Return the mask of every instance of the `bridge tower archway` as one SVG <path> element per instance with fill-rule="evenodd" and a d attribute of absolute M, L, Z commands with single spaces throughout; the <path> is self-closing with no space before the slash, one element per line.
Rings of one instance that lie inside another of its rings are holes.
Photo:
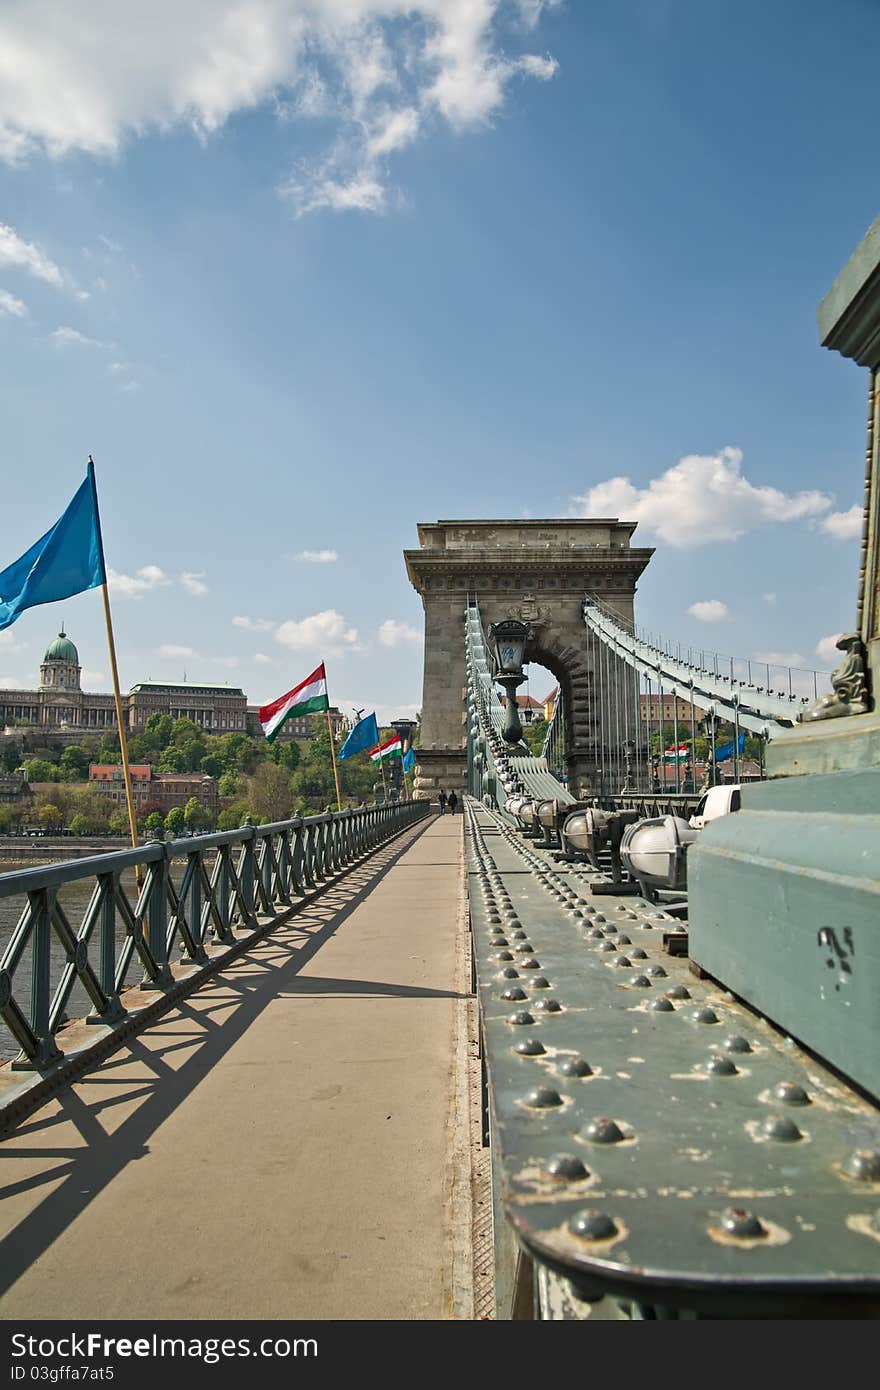
<path fill-rule="evenodd" d="M 485 631 L 491 623 L 514 617 L 530 623 L 535 632 L 530 658 L 550 671 L 559 684 L 566 715 L 566 761 L 571 791 L 583 795 L 596 789 L 598 714 L 601 704 L 620 694 L 614 673 L 594 662 L 582 614 L 584 593 L 595 593 L 626 621 L 631 622 L 636 584 L 654 550 L 630 545 L 636 523 L 611 519 L 443 521 L 418 524 L 420 548 L 403 552 L 409 579 L 421 596 L 425 615 L 425 639 L 421 740 L 417 755 L 416 795 L 433 796 L 440 787 L 463 789 L 466 779 L 466 694 L 464 618 L 468 600 L 476 597 Z"/>

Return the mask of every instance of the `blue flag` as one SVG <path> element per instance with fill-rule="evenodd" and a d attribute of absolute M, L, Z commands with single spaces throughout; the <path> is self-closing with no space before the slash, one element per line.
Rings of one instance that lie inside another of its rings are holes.
<path fill-rule="evenodd" d="M 90 461 L 87 476 L 63 514 L 51 529 L 17 560 L 0 573 L 0 630 L 10 627 L 27 608 L 60 600 L 105 583 L 106 579 L 93 468 Z"/>
<path fill-rule="evenodd" d="M 715 763 L 728 760 L 733 756 L 734 752 L 735 743 L 738 743 L 737 753 L 740 755 L 744 752 L 746 734 L 744 731 L 739 734 L 738 740 L 731 741 L 722 745 L 717 746 L 715 752 Z"/>
<path fill-rule="evenodd" d="M 360 720 L 354 727 L 339 750 L 337 756 L 338 760 L 343 760 L 350 757 L 359 752 L 374 746 L 380 741 L 375 712 Z"/>
<path fill-rule="evenodd" d="M 414 749 L 410 747 L 404 755 L 402 762 L 402 769 L 405 775 L 414 767 L 416 759 Z"/>

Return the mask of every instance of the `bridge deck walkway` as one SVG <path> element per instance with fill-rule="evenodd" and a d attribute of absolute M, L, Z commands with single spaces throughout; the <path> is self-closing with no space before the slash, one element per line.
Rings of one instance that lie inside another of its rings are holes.
<path fill-rule="evenodd" d="M 460 818 L 445 816 L 415 827 L 337 881 L 222 974 L 213 978 L 23 1124 L 4 1144 L 1 1317 L 193 1319 L 431 1319 L 467 1316 L 470 1204 L 466 1113 L 461 1094 L 468 986 Z"/>

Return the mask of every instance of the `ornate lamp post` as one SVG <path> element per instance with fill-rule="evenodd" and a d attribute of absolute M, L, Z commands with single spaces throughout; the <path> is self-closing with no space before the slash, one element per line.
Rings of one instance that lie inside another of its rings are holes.
<path fill-rule="evenodd" d="M 701 721 L 702 731 L 709 744 L 709 749 L 706 772 L 702 790 L 706 790 L 710 787 L 714 787 L 717 783 L 717 770 L 715 758 L 717 728 L 719 721 L 714 711 L 709 711 Z"/>
<path fill-rule="evenodd" d="M 625 762 L 625 775 L 624 784 L 621 790 L 621 794 L 627 794 L 634 790 L 631 785 L 632 767 L 633 759 L 636 752 L 636 746 L 633 740 L 627 738 L 623 744 L 623 751 Z"/>
<path fill-rule="evenodd" d="M 504 741 L 513 749 L 522 741 L 522 731 L 515 692 L 527 677 L 522 669 L 527 643 L 531 635 L 531 629 L 528 624 L 512 619 L 508 619 L 490 626 L 487 635 L 487 644 L 492 660 L 493 679 L 504 688 L 506 696 L 504 723 L 501 731 Z"/>
<path fill-rule="evenodd" d="M 403 756 L 408 750 L 411 744 L 414 733 L 418 726 L 417 721 L 406 718 L 398 718 L 392 722 L 391 726 L 399 735 L 401 742 L 402 757 L 394 764 L 393 771 L 394 782 L 399 792 L 406 787 L 403 771 Z"/>

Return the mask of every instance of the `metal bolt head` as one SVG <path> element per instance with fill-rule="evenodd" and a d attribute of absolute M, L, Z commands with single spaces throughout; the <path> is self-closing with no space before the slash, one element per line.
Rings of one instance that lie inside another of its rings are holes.
<path fill-rule="evenodd" d="M 661 965 L 652 964 L 645 967 L 645 973 L 653 978 L 663 978 L 667 977 L 667 973 Z"/>
<path fill-rule="evenodd" d="M 500 998 L 507 1001 L 521 1001 L 527 999 L 527 995 L 525 990 L 518 986 L 514 986 L 507 989 L 501 993 Z"/>
<path fill-rule="evenodd" d="M 880 1181 L 880 1150 L 859 1149 L 852 1152 L 844 1161 L 842 1165 L 843 1171 L 849 1176 L 861 1181 Z"/>
<path fill-rule="evenodd" d="M 500 977 L 506 979 L 512 979 L 519 978 L 518 972 L 515 968 L 508 966 L 500 972 Z"/>
<path fill-rule="evenodd" d="M 811 1103 L 809 1096 L 802 1086 L 795 1082 L 783 1081 L 775 1086 L 772 1093 L 774 1100 L 783 1104 L 799 1106 L 804 1106 Z"/>
<path fill-rule="evenodd" d="M 540 969 L 540 963 L 535 957 L 531 957 L 524 960 L 520 961 L 520 969 Z"/>
<path fill-rule="evenodd" d="M 539 1109 L 556 1107 L 562 1105 L 562 1099 L 557 1090 L 547 1086 L 537 1086 L 530 1091 L 525 1098 L 525 1104 L 531 1108 Z"/>
<path fill-rule="evenodd" d="M 604 931 L 600 928 L 594 927 L 586 934 L 589 939 L 599 940 L 604 938 Z"/>
<path fill-rule="evenodd" d="M 511 952 L 507 950 L 496 952 L 493 958 L 498 961 L 507 962 L 512 961 L 514 958 Z"/>
<path fill-rule="evenodd" d="M 587 1169 L 580 1158 L 574 1155 L 564 1154 L 558 1154 L 547 1163 L 547 1172 L 553 1177 L 561 1181 L 580 1181 L 589 1176 Z"/>
<path fill-rule="evenodd" d="M 612 1218 L 605 1213 L 592 1209 L 587 1209 L 578 1213 L 569 1220 L 569 1228 L 570 1232 L 583 1240 L 594 1241 L 610 1239 L 618 1233 L 618 1229 Z"/>
<path fill-rule="evenodd" d="M 555 998 L 550 997 L 546 997 L 537 1000 L 534 1005 L 535 1011 L 548 1012 L 561 1012 L 561 1006 Z"/>
<path fill-rule="evenodd" d="M 767 1235 L 766 1229 L 755 1214 L 745 1208 L 728 1208 L 723 1212 L 720 1224 L 725 1233 L 736 1238 L 744 1238 L 753 1239 Z"/>
<path fill-rule="evenodd" d="M 738 1069 L 734 1063 L 729 1058 L 723 1057 L 712 1057 L 705 1065 L 704 1070 L 711 1076 L 732 1076 L 738 1074 Z"/>
<path fill-rule="evenodd" d="M 550 983 L 545 976 L 541 975 L 530 979 L 530 989 L 543 989 L 550 988 Z"/>
<path fill-rule="evenodd" d="M 607 940 L 603 940 L 598 947 L 598 951 L 609 952 L 616 952 L 617 948 L 615 944 Z"/>
<path fill-rule="evenodd" d="M 799 1141 L 802 1137 L 801 1131 L 788 1116 L 769 1116 L 761 1126 L 761 1132 L 764 1137 L 773 1141 L 786 1143 Z"/>
<path fill-rule="evenodd" d="M 531 1013 L 523 1010 L 512 1013 L 507 1018 L 507 1022 L 513 1026 L 526 1026 L 534 1023 L 535 1021 Z"/>
<path fill-rule="evenodd" d="M 593 1075 L 592 1069 L 589 1065 L 583 1058 L 576 1056 L 574 1057 L 569 1057 L 560 1062 L 557 1069 L 559 1073 L 567 1077 L 576 1077 L 581 1078 Z"/>
<path fill-rule="evenodd" d="M 637 975 L 630 980 L 630 986 L 637 988 L 651 988 L 651 980 L 645 975 Z"/>
<path fill-rule="evenodd" d="M 631 945 L 631 938 L 627 935 L 623 934 L 619 934 L 617 940 L 619 945 Z"/>
<path fill-rule="evenodd" d="M 674 1012 L 674 1004 L 667 998 L 659 998 L 652 1001 L 650 1005 L 651 1010 L 655 1012 Z"/>
<path fill-rule="evenodd" d="M 692 1017 L 695 1022 L 708 1025 L 719 1023 L 718 1017 L 714 1010 L 705 1006 L 695 1011 Z"/>
<path fill-rule="evenodd" d="M 684 985 L 672 985 L 666 992 L 668 998 L 679 1000 L 689 999 L 691 997 L 690 992 Z"/>
<path fill-rule="evenodd" d="M 725 1051 L 737 1054 L 749 1054 L 752 1050 L 751 1045 L 747 1039 L 741 1035 L 731 1035 L 724 1040 L 722 1046 Z"/>
<path fill-rule="evenodd" d="M 625 1137 L 622 1131 L 614 1120 L 603 1117 L 599 1117 L 590 1122 L 583 1132 L 586 1139 L 592 1143 L 605 1144 L 614 1144 L 622 1141 Z"/>
<path fill-rule="evenodd" d="M 632 959 L 648 959 L 647 952 L 643 949 L 639 947 L 634 947 L 629 953 Z"/>
<path fill-rule="evenodd" d="M 515 1050 L 518 1054 L 525 1056 L 536 1056 L 545 1054 L 545 1048 L 540 1039 L 530 1038 L 523 1040 L 516 1045 Z"/>

